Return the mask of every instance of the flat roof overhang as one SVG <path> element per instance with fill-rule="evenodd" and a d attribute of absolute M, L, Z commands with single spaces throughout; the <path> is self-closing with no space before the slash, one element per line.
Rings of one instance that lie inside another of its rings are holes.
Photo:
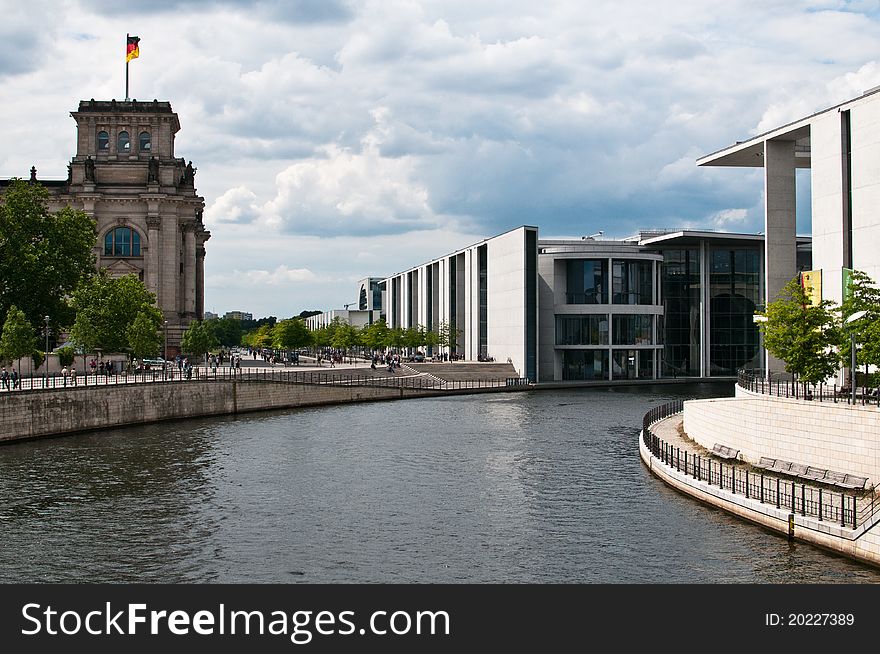
<path fill-rule="evenodd" d="M 759 167 L 764 167 L 764 142 L 770 140 L 795 141 L 795 159 L 797 168 L 810 168 L 810 118 L 806 118 L 755 137 L 749 140 L 740 142 L 711 154 L 699 158 L 696 162 L 698 166 Z"/>

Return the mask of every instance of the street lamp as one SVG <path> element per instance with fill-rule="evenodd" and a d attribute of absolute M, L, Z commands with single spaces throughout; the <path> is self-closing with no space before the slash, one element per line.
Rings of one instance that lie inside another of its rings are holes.
<path fill-rule="evenodd" d="M 755 314 L 753 317 L 753 322 L 756 324 L 766 323 L 770 320 L 766 315 Z M 765 350 L 764 357 L 764 368 L 767 376 L 768 384 L 770 379 L 769 363 L 768 358 L 768 354 Z"/>
<path fill-rule="evenodd" d="M 167 334 L 168 322 L 166 319 L 163 326 L 164 334 L 164 339 L 163 362 L 162 366 L 163 368 L 163 379 L 165 378 L 167 365 Z"/>
<path fill-rule="evenodd" d="M 44 315 L 45 329 L 45 342 L 46 344 L 45 349 L 44 366 L 45 364 L 44 375 L 44 388 L 48 388 L 48 373 L 49 359 L 48 355 L 49 345 L 49 324 L 50 318 L 47 314 L 45 317 Z"/>
<path fill-rule="evenodd" d="M 856 354 L 855 331 L 851 327 L 850 331 L 851 349 L 851 369 L 850 373 L 851 389 L 851 396 L 852 404 L 855 405 L 856 397 Z M 867 310 L 859 310 L 850 315 L 845 321 L 845 325 L 850 325 L 864 318 L 867 314 Z"/>

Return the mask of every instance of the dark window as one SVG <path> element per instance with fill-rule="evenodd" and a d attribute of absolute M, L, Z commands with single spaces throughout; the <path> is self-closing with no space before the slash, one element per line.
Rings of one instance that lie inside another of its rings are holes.
<path fill-rule="evenodd" d="M 141 256 L 141 246 L 139 233 L 134 229 L 127 227 L 118 227 L 106 233 L 104 243 L 104 256 Z"/>
<path fill-rule="evenodd" d="M 574 259 L 566 261 L 567 269 L 567 277 L 566 304 L 600 304 L 607 303 L 607 259 Z"/>
<path fill-rule="evenodd" d="M 362 287 L 360 291 L 359 298 L 359 311 L 363 311 L 367 310 L 367 295 L 366 288 Z"/>
<path fill-rule="evenodd" d="M 109 150 L 109 135 L 107 131 L 98 131 L 97 138 L 97 151 L 105 151 Z"/>
<path fill-rule="evenodd" d="M 760 302 L 759 291 L 760 262 L 758 249 L 713 249 L 711 253 L 710 284 L 710 375 L 735 375 L 740 368 L 753 368 L 758 366 L 759 333 L 753 318 L 756 306 Z"/>
<path fill-rule="evenodd" d="M 117 145 L 117 149 L 119 153 L 125 153 L 130 152 L 130 137 L 128 131 L 122 131 L 118 133 Z"/>
<path fill-rule="evenodd" d="M 488 357 L 488 289 L 487 247 L 484 245 L 477 248 L 478 260 L 479 288 L 479 353 L 483 358 Z"/>
<path fill-rule="evenodd" d="M 151 151 L 151 136 L 149 132 L 144 131 L 139 134 L 139 151 Z"/>
<path fill-rule="evenodd" d="M 695 249 L 665 250 L 662 268 L 662 293 L 664 308 L 660 340 L 664 343 L 664 363 L 659 373 L 663 376 L 700 376 L 700 348 L 701 344 L 700 309 L 701 286 L 700 281 L 700 258 L 699 251 Z"/>
<path fill-rule="evenodd" d="M 612 358 L 612 378 L 616 380 L 631 379 L 651 379 L 653 374 L 654 350 L 614 350 Z"/>
<path fill-rule="evenodd" d="M 612 303 L 617 304 L 653 304 L 652 262 L 641 260 L 614 260 L 612 264 Z"/>
<path fill-rule="evenodd" d="M 600 350 L 562 350 L 562 374 L 563 380 L 608 380 L 608 349 Z"/>
<path fill-rule="evenodd" d="M 613 317 L 613 345 L 651 345 L 653 340 L 652 335 L 652 316 L 648 315 L 628 315 L 615 314 Z"/>
<path fill-rule="evenodd" d="M 604 314 L 590 314 L 586 315 L 556 315 L 556 345 L 608 345 L 608 316 Z"/>

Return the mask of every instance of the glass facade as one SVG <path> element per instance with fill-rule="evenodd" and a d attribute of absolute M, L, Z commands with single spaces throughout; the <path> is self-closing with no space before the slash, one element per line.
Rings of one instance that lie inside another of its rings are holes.
<path fill-rule="evenodd" d="M 637 379 L 651 379 L 653 376 L 654 354 L 654 349 L 644 350 L 639 349 L 625 350 L 614 349 L 613 352 L 613 361 L 612 368 L 614 380 Z"/>
<path fill-rule="evenodd" d="M 612 260 L 612 304 L 653 304 L 653 262 L 644 260 Z"/>
<path fill-rule="evenodd" d="M 609 353 L 607 349 L 599 350 L 562 350 L 562 380 L 608 380 Z"/>
<path fill-rule="evenodd" d="M 612 321 L 613 327 L 613 345 L 649 345 L 653 344 L 653 321 L 651 315 L 627 315 L 615 314 Z"/>
<path fill-rule="evenodd" d="M 479 287 L 479 355 L 484 358 L 488 357 L 488 285 L 487 246 L 481 246 L 477 249 L 478 259 Z"/>
<path fill-rule="evenodd" d="M 700 254 L 697 248 L 664 250 L 663 257 L 661 283 L 664 314 L 660 329 L 663 333 L 664 349 L 664 361 L 660 368 L 660 377 L 700 376 L 700 346 L 701 340 L 700 317 Z"/>
<path fill-rule="evenodd" d="M 735 375 L 740 368 L 758 368 L 759 331 L 753 319 L 756 306 L 760 301 L 760 252 L 756 249 L 712 248 L 710 257 L 710 375 Z"/>
<path fill-rule="evenodd" d="M 556 315 L 556 345 L 608 345 L 608 316 L 604 314 L 592 314 L 588 315 Z"/>
<path fill-rule="evenodd" d="M 572 259 L 566 261 L 567 271 L 566 304 L 607 304 L 607 273 L 608 263 L 607 259 Z"/>

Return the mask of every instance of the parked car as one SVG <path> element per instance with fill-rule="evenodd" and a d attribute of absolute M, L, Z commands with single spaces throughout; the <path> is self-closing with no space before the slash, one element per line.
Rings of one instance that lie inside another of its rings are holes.
<path fill-rule="evenodd" d="M 156 370 L 160 371 L 164 369 L 168 362 L 161 358 L 153 358 L 155 359 L 146 358 L 141 360 L 141 365 L 137 369 L 138 372 L 152 371 Z"/>

